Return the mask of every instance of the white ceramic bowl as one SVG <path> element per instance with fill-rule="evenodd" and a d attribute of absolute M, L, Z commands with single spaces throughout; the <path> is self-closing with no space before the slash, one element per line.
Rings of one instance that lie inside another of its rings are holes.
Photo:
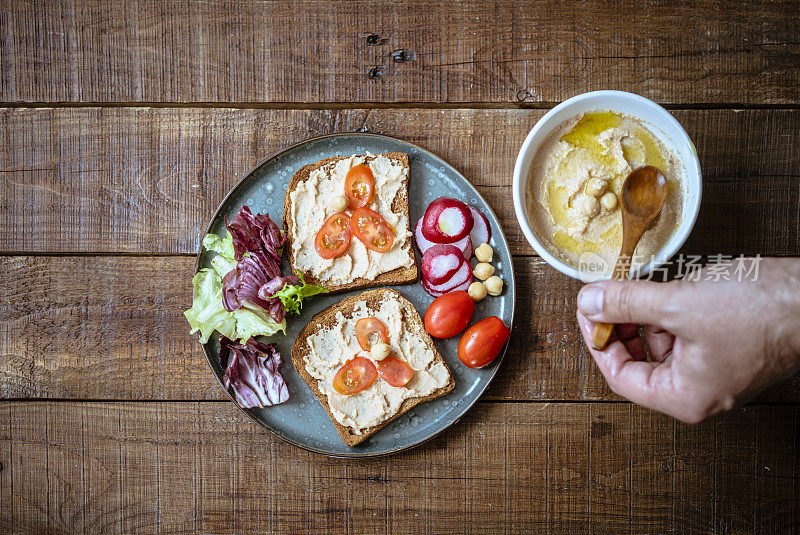
<path fill-rule="evenodd" d="M 649 99 L 631 93 L 620 91 L 605 90 L 580 94 L 559 104 L 542 117 L 528 134 L 519 152 L 514 169 L 512 191 L 516 217 L 525 237 L 538 254 L 557 270 L 573 278 L 582 278 L 578 269 L 553 256 L 532 229 L 527 216 L 526 186 L 530 167 L 537 150 L 551 132 L 571 117 L 591 111 L 614 111 L 634 116 L 645 122 L 651 131 L 670 149 L 675 152 L 681 168 L 682 208 L 679 225 L 665 245 L 661 248 L 650 262 L 634 271 L 636 275 L 644 275 L 654 268 L 667 262 L 685 242 L 693 227 L 699 210 L 701 197 L 701 172 L 696 149 L 686 132 L 674 117 L 666 110 Z"/>

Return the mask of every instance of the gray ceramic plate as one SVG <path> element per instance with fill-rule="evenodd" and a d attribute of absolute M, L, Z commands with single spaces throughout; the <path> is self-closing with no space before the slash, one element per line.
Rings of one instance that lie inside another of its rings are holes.
<path fill-rule="evenodd" d="M 443 195 L 458 198 L 476 207 L 489 219 L 492 233 L 491 244 L 495 251 L 494 264 L 505 283 L 505 290 L 500 297 L 488 297 L 478 304 L 474 321 L 495 314 L 511 327 L 513 319 L 515 286 L 510 251 L 495 214 L 474 187 L 455 169 L 435 155 L 410 143 L 385 136 L 353 133 L 313 138 L 283 150 L 260 163 L 233 188 L 212 219 L 207 231 L 225 236 L 224 217 L 232 218 L 244 204 L 255 213 L 266 213 L 281 226 L 284 193 L 293 174 L 302 166 L 329 157 L 352 154 L 402 152 L 410 155 L 410 213 L 412 223 L 421 217 L 430 202 Z M 277 336 L 274 340 L 283 356 L 282 373 L 287 383 L 291 398 L 288 402 L 263 409 L 245 409 L 246 413 L 258 424 L 290 443 L 308 450 L 332 456 L 347 457 L 375 456 L 398 452 L 417 445 L 441 432 L 454 423 L 476 402 L 496 373 L 503 355 L 487 368 L 475 370 L 462 366 L 457 356 L 457 338 L 435 342 L 455 378 L 456 388 L 449 395 L 418 406 L 377 433 L 366 442 L 351 448 L 342 441 L 323 408 L 293 368 L 290 356 L 291 345 L 297 334 L 312 316 L 344 298 L 346 293 L 332 296 L 322 295 L 307 300 L 300 316 L 289 316 L 286 336 Z M 417 284 L 395 287 L 423 314 L 433 299 Z M 220 366 L 218 342 L 214 338 L 203 347 L 208 361 L 219 381 L 225 371 Z M 197 267 L 210 267 L 211 254 L 200 252 Z M 284 259 L 284 272 L 288 272 L 288 265 Z"/>

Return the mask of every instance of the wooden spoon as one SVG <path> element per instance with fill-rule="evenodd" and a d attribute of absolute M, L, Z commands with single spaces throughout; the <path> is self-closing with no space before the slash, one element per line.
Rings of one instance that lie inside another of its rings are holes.
<path fill-rule="evenodd" d="M 612 278 L 621 280 L 627 278 L 631 265 L 631 260 L 637 245 L 642 235 L 661 211 L 667 195 L 667 186 L 665 177 L 660 170 L 652 166 L 643 166 L 632 171 L 626 179 L 622 187 L 621 202 L 623 237 L 620 255 L 612 274 Z M 594 328 L 592 340 L 592 345 L 597 351 L 605 348 L 613 331 L 614 324 L 597 322 Z"/>

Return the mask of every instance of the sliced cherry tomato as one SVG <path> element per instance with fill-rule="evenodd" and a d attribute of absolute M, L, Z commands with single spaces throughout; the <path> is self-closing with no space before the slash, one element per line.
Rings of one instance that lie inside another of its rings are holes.
<path fill-rule="evenodd" d="M 403 387 L 410 381 L 415 371 L 404 361 L 392 355 L 390 355 L 377 363 L 377 372 L 380 377 L 389 384 L 396 387 Z"/>
<path fill-rule="evenodd" d="M 315 248 L 320 257 L 324 259 L 330 259 L 340 255 L 346 251 L 351 241 L 352 233 L 350 226 L 350 220 L 345 213 L 340 212 L 332 215 L 327 219 L 317 234 L 315 240 Z"/>
<path fill-rule="evenodd" d="M 368 165 L 361 164 L 355 166 L 348 171 L 345 182 L 345 194 L 349 200 L 349 208 L 353 210 L 359 208 L 366 206 L 373 196 L 374 190 L 374 174 Z"/>
<path fill-rule="evenodd" d="M 372 317 L 358 319 L 355 326 L 356 336 L 361 349 L 365 351 L 370 351 L 372 345 L 378 342 L 389 343 L 388 332 L 385 326 L 379 319 Z"/>
<path fill-rule="evenodd" d="M 355 357 L 343 365 L 336 373 L 332 381 L 332 385 L 335 391 L 343 395 L 351 395 L 362 391 L 369 387 L 375 380 L 377 376 L 377 371 L 375 366 L 372 361 L 364 357 Z"/>
<path fill-rule="evenodd" d="M 510 335 L 510 330 L 497 316 L 491 316 L 478 322 L 465 331 L 459 341 L 458 348 L 458 356 L 462 363 L 471 368 L 479 368 L 490 364 L 499 354 Z"/>
<path fill-rule="evenodd" d="M 389 251 L 392 247 L 394 243 L 394 235 L 391 227 L 379 213 L 367 208 L 362 207 L 355 210 L 351 217 L 350 225 L 353 232 L 358 239 L 363 242 L 366 247 L 372 250 L 383 253 Z"/>
<path fill-rule="evenodd" d="M 426 331 L 434 337 L 439 338 L 448 338 L 456 335 L 467 327 L 473 316 L 476 306 L 466 291 L 456 291 L 436 298 L 428 308 L 424 316 L 424 323 Z"/>

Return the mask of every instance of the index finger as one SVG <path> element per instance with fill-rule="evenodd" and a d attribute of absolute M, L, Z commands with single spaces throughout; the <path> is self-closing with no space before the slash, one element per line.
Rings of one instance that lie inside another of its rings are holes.
<path fill-rule="evenodd" d="M 665 385 L 669 380 L 669 362 L 663 363 L 655 363 L 638 360 L 629 352 L 623 342 L 616 340 L 609 344 L 603 351 L 594 350 L 591 345 L 593 323 L 578 310 L 577 315 L 578 321 L 583 338 L 598 367 L 613 391 L 633 402 L 648 408 L 665 412 L 669 408 L 665 406 L 663 394 Z"/>

